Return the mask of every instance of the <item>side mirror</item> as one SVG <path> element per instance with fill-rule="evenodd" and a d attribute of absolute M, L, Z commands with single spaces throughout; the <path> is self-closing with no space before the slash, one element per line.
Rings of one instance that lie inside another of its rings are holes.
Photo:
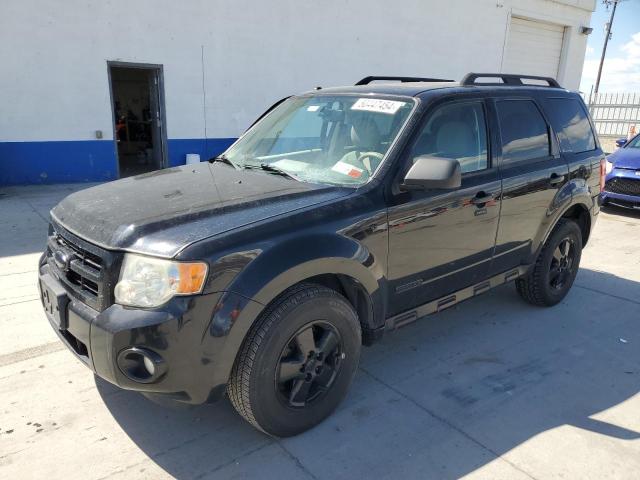
<path fill-rule="evenodd" d="M 623 137 L 616 140 L 615 142 L 618 147 L 622 147 L 627 144 L 627 139 Z"/>
<path fill-rule="evenodd" d="M 453 190 L 461 187 L 461 167 L 457 160 L 448 158 L 424 156 L 419 156 L 414 159 L 414 163 L 405 176 L 402 186 L 405 190 L 414 189 L 424 189 L 422 190 L 434 189 Z"/>

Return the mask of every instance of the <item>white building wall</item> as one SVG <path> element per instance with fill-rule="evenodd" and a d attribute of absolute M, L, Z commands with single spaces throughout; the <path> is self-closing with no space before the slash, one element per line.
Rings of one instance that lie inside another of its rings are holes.
<path fill-rule="evenodd" d="M 405 0 L 401 2 L 361 0 L 283 0 L 258 2 L 250 0 L 191 0 L 180 2 L 165 0 L 67 0 L 58 3 L 47 0 L 2 0 L 0 20 L 0 105 L 0 141 L 73 140 L 94 139 L 95 130 L 103 130 L 106 139 L 114 137 L 107 71 L 107 60 L 163 64 L 168 138 L 204 138 L 203 102 L 206 97 L 207 137 L 237 137 L 253 119 L 278 98 L 320 85 L 350 84 L 369 74 L 436 76 L 458 79 L 467 71 L 500 71 L 511 14 L 559 23 L 568 26 L 560 80 L 567 88 L 578 88 L 587 38 L 579 33 L 579 26 L 588 25 L 596 0 L 448 0 Z"/>

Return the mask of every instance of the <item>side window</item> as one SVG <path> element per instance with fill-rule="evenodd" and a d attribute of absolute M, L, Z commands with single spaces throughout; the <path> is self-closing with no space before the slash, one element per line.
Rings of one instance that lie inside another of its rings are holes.
<path fill-rule="evenodd" d="M 578 153 L 590 151 L 595 149 L 595 140 L 593 132 L 584 108 L 578 100 L 567 98 L 553 98 L 548 100 L 548 112 L 550 116 L 552 124 L 557 132 L 560 145 L 561 151 L 565 153 Z"/>
<path fill-rule="evenodd" d="M 427 119 L 419 134 L 411 152 L 411 159 L 423 155 L 456 159 L 460 162 L 462 173 L 471 172 L 486 169 L 488 165 L 487 142 L 487 133 L 484 108 L 482 102 L 467 102 L 461 103 L 445 104 L 434 111 Z"/>
<path fill-rule="evenodd" d="M 501 131 L 503 164 L 524 161 L 548 156 L 550 152 L 550 142 L 547 124 L 534 102 L 529 100 L 501 100 L 496 103 L 497 113 Z"/>

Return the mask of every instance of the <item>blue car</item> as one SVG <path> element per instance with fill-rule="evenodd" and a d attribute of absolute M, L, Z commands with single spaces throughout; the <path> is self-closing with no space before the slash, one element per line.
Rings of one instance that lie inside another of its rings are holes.
<path fill-rule="evenodd" d="M 627 142 L 626 139 L 620 139 L 616 142 L 620 148 L 615 152 L 607 157 L 605 171 L 606 175 L 604 189 L 601 195 L 601 205 L 614 205 L 629 208 L 640 209 L 640 135 L 637 135 Z"/>

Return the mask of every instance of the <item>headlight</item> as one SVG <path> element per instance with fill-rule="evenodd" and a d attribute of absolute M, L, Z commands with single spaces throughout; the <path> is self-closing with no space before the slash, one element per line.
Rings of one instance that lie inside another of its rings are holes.
<path fill-rule="evenodd" d="M 611 162 L 607 159 L 605 162 L 605 173 L 608 174 L 612 171 L 613 167 L 613 163 Z"/>
<path fill-rule="evenodd" d="M 163 304 L 176 295 L 185 295 L 201 293 L 207 274 L 207 265 L 202 262 L 180 262 L 126 253 L 121 270 L 119 281 L 115 287 L 115 299 L 118 304 L 140 307 L 155 307 Z"/>

